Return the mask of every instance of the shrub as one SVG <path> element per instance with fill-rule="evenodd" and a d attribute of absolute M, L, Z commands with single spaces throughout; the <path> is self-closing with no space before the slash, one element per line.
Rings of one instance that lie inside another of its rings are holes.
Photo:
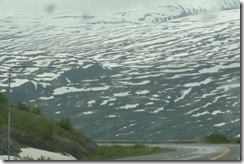
<path fill-rule="evenodd" d="M 216 133 L 212 133 L 214 134 L 211 134 L 206 137 L 206 141 L 209 143 L 227 143 L 230 141 L 222 134 Z"/>
<path fill-rule="evenodd" d="M 42 112 L 40 108 L 38 107 L 33 107 L 29 105 L 22 103 L 18 102 L 20 103 L 17 103 L 17 107 L 16 105 L 17 109 L 31 113 L 40 115 L 41 113 L 42 115 Z"/>
<path fill-rule="evenodd" d="M 25 157 L 20 157 L 19 160 L 29 160 L 33 161 L 35 159 L 29 156 L 23 156 Z M 47 158 L 43 156 L 40 157 L 36 160 L 42 160 L 40 161 L 47 160 L 53 160 L 49 157 Z M 14 159 L 16 160 L 19 158 Z"/>
<path fill-rule="evenodd" d="M 53 160 L 49 157 L 47 157 L 47 158 L 43 156 L 42 156 L 36 160 Z"/>
<path fill-rule="evenodd" d="M 132 147 L 135 149 L 141 149 L 146 148 L 146 146 L 142 144 L 136 144 Z"/>
<path fill-rule="evenodd" d="M 62 117 L 64 118 L 61 118 L 58 124 L 60 126 L 64 129 L 67 130 L 72 130 L 72 128 L 71 119 L 69 118 Z"/>
<path fill-rule="evenodd" d="M 229 139 L 231 143 L 241 144 L 240 143 L 240 137 L 233 137 L 235 138 L 231 138 Z"/>
<path fill-rule="evenodd" d="M 18 102 L 17 105 L 17 109 L 28 112 L 31 112 L 31 107 L 30 106 L 23 103 Z"/>
<path fill-rule="evenodd" d="M 36 114 L 41 115 L 42 113 L 41 109 L 39 107 L 35 107 L 30 111 L 34 114 Z"/>
<path fill-rule="evenodd" d="M 0 103 L 1 105 L 6 104 L 8 103 L 8 99 L 5 95 L 5 94 L 0 92 Z"/>

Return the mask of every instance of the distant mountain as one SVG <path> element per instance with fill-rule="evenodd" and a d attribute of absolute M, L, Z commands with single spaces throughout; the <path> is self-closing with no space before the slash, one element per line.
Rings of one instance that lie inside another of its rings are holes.
<path fill-rule="evenodd" d="M 91 25 L 102 24 L 106 25 L 111 24 L 121 24 L 128 23 L 126 24 L 156 23 L 160 23 L 167 22 L 167 21 L 175 19 L 203 13 L 210 12 L 226 11 L 227 10 L 239 9 L 240 7 L 239 1 L 235 0 L 220 0 L 212 2 L 213 1 L 200 1 L 202 0 L 194 2 L 189 1 L 189 2 L 185 1 L 184 3 L 180 4 L 176 2 L 172 1 L 173 2 L 162 2 L 162 6 L 161 4 L 157 6 L 150 6 L 146 9 L 148 10 L 138 11 L 131 11 L 119 12 L 107 17 L 102 17 L 95 15 L 86 15 L 82 17 L 87 24 Z"/>
<path fill-rule="evenodd" d="M 195 1 L 190 4 L 179 3 L 161 4 L 154 6 L 146 11 L 128 11 L 116 13 L 106 17 L 94 15 L 76 15 L 72 13 L 66 13 L 29 19 L 17 16 L 15 17 L 1 18 L 0 29 L 0 80 L 1 92 L 8 92 L 8 71 L 11 66 L 22 65 L 38 66 L 37 68 L 15 69 L 11 71 L 11 102 L 25 101 L 41 107 L 46 116 L 54 118 L 71 117 L 73 125 L 84 132 L 93 139 L 107 139 L 107 126 L 109 139 L 116 140 L 163 140 L 203 138 L 210 133 L 218 132 L 230 136 L 240 136 L 240 13 L 239 2 L 223 0 L 220 1 Z M 51 70 L 48 66 L 54 66 Z"/>

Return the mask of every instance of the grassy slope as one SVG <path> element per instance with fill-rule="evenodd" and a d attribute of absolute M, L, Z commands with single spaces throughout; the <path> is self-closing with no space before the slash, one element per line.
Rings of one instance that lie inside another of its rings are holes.
<path fill-rule="evenodd" d="M 58 121 L 52 120 L 47 118 L 42 115 L 38 115 L 19 110 L 13 109 L 12 107 L 11 116 L 11 139 L 15 141 L 23 146 L 30 146 L 36 148 L 47 150 L 55 152 L 66 153 L 70 154 L 78 159 L 86 159 L 89 154 L 93 153 L 97 149 L 97 145 L 84 135 L 80 132 L 74 129 L 70 130 L 66 130 L 59 126 Z M 0 131 L 7 131 L 8 112 L 6 108 L 0 108 Z"/>
<path fill-rule="evenodd" d="M 111 146 L 107 146 L 109 147 L 103 146 L 99 146 L 98 151 L 97 149 L 96 153 L 90 155 L 88 159 L 91 160 L 112 160 L 117 158 L 121 158 L 130 156 L 134 156 L 150 154 L 158 153 L 162 150 L 158 147 L 150 147 L 143 145 L 124 146 L 122 146 L 118 145 L 115 145 Z"/>

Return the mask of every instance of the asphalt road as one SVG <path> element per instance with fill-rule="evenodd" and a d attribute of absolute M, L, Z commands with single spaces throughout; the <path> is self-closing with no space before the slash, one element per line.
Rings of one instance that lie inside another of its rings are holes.
<path fill-rule="evenodd" d="M 117 160 L 166 160 L 172 161 L 170 160 L 198 160 L 202 161 L 211 160 L 227 160 L 232 161 L 241 159 L 241 155 L 240 146 L 239 144 L 152 144 L 148 146 L 158 146 L 162 148 L 169 148 L 176 149 L 175 151 L 156 154 L 130 157 L 118 159 Z"/>

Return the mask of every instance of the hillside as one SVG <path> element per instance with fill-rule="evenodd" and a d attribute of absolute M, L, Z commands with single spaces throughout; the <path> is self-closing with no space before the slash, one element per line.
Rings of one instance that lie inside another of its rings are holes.
<path fill-rule="evenodd" d="M 67 116 L 71 118 L 72 124 L 76 129 L 80 130 L 94 140 L 138 140 L 142 141 L 151 140 L 164 140 L 202 139 L 211 133 L 222 133 L 228 137 L 240 136 L 240 6 L 238 0 L 211 0 L 185 1 L 152 1 L 153 5 L 147 8 L 112 12 L 106 12 L 106 15 L 94 13 L 73 12 L 73 11 L 36 16 L 22 15 L 0 16 L 1 21 L 0 26 L 0 81 L 1 92 L 8 92 L 8 72 L 11 66 L 27 66 L 27 68 L 16 68 L 11 70 L 11 103 L 23 102 L 36 106 L 40 106 L 44 115 L 50 118 L 59 119 Z M 29 69 L 28 66 L 35 66 Z"/>
<path fill-rule="evenodd" d="M 36 114 L 18 109 L 16 107 L 12 107 L 11 110 L 11 150 L 10 148 L 11 155 L 16 156 L 21 152 L 20 148 L 31 147 L 59 153 L 66 153 L 71 155 L 79 160 L 84 160 L 90 154 L 95 152 L 97 145 L 91 140 L 81 132 L 76 130 L 72 128 L 66 128 L 65 124 L 60 124 L 60 121 L 47 118 L 41 114 Z M 6 106 L 8 106 L 1 103 L 0 114 L 0 132 L 1 136 L 0 143 L 1 146 L 0 151 L 0 155 L 8 155 L 8 133 L 7 124 L 8 112 Z"/>

